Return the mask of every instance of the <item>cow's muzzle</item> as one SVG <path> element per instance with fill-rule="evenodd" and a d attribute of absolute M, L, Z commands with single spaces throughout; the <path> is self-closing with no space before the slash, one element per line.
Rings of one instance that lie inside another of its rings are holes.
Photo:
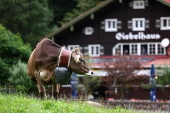
<path fill-rule="evenodd" d="M 91 70 L 87 73 L 85 73 L 86 76 L 90 76 L 93 75 L 93 71 Z"/>

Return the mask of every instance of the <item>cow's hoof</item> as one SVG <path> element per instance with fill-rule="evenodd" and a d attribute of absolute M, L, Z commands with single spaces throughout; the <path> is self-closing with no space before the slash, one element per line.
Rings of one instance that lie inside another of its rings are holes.
<path fill-rule="evenodd" d="M 44 99 L 45 95 L 43 92 L 40 92 L 39 94 L 39 98 L 42 99 Z"/>
<path fill-rule="evenodd" d="M 59 99 L 58 98 L 58 94 L 59 95 L 57 92 L 53 94 L 55 100 Z"/>

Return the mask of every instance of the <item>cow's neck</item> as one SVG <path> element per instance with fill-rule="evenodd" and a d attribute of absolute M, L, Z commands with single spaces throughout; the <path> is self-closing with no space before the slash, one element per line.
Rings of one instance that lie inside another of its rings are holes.
<path fill-rule="evenodd" d="M 59 66 L 69 67 L 71 56 L 72 51 L 67 50 L 63 47 L 62 47 L 59 57 L 58 67 Z"/>

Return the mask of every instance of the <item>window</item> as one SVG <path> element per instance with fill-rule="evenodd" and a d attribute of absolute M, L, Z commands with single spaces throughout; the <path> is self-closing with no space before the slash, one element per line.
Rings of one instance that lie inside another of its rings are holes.
<path fill-rule="evenodd" d="M 132 21 L 132 30 L 135 31 L 145 31 L 145 18 L 133 18 Z"/>
<path fill-rule="evenodd" d="M 165 50 L 159 43 L 157 49 L 157 54 L 162 54 L 166 51 Z"/>
<path fill-rule="evenodd" d="M 129 55 L 129 45 L 127 44 L 128 45 L 124 44 L 123 47 L 123 55 Z"/>
<path fill-rule="evenodd" d="M 149 54 L 153 55 L 157 52 L 155 51 L 156 45 L 155 44 L 149 44 Z"/>
<path fill-rule="evenodd" d="M 99 44 L 93 44 L 91 45 L 85 46 L 83 50 L 83 54 L 86 55 L 94 57 L 98 57 L 99 56 L 104 55 L 104 47 Z"/>
<path fill-rule="evenodd" d="M 130 44 L 124 43 L 120 43 L 116 45 L 113 49 L 113 55 L 165 55 L 166 53 L 166 49 L 161 46 L 160 42 L 155 43 L 151 43 L 147 42 L 149 43 L 128 43 Z"/>
<path fill-rule="evenodd" d="M 108 32 L 117 31 L 117 19 L 106 19 L 105 22 L 105 31 Z"/>
<path fill-rule="evenodd" d="M 92 35 L 94 31 L 95 30 L 91 27 L 86 27 L 84 32 L 86 36 L 87 35 Z"/>
<path fill-rule="evenodd" d="M 130 50 L 131 55 L 137 55 L 138 47 L 138 45 L 137 44 L 134 44 L 130 45 L 131 49 L 130 48 L 131 52 Z"/>
<path fill-rule="evenodd" d="M 89 56 L 100 56 L 100 45 L 98 44 L 94 44 L 96 45 L 89 45 L 88 48 L 89 51 L 87 52 L 89 52 Z"/>
<path fill-rule="evenodd" d="M 170 30 L 170 17 L 161 17 L 161 30 Z"/>
<path fill-rule="evenodd" d="M 69 45 L 68 44 L 67 49 L 71 51 L 75 49 L 75 48 L 79 48 L 79 45 Z"/>
<path fill-rule="evenodd" d="M 147 44 L 141 44 L 141 46 L 140 50 L 141 48 L 140 52 L 141 50 L 141 55 L 147 55 L 148 54 L 147 51 L 148 47 L 147 49 Z"/>
<path fill-rule="evenodd" d="M 115 55 L 121 55 L 122 52 L 120 51 L 122 50 L 121 47 L 122 49 L 121 45 L 117 45 L 119 46 L 115 49 Z"/>
<path fill-rule="evenodd" d="M 138 1 L 133 1 L 133 9 L 144 9 L 145 7 L 144 1 L 142 0 Z"/>

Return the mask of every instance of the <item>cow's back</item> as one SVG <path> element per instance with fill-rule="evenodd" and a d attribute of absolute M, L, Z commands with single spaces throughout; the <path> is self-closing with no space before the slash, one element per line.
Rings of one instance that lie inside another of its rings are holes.
<path fill-rule="evenodd" d="M 34 80 L 35 77 L 34 72 L 37 71 L 39 72 L 43 70 L 46 70 L 51 72 L 55 70 L 53 69 L 57 66 L 58 58 L 59 55 L 61 50 L 61 46 L 58 45 L 54 42 L 46 38 L 44 39 L 40 42 L 38 43 L 36 47 L 31 54 L 28 62 L 28 74 L 30 78 Z"/>

